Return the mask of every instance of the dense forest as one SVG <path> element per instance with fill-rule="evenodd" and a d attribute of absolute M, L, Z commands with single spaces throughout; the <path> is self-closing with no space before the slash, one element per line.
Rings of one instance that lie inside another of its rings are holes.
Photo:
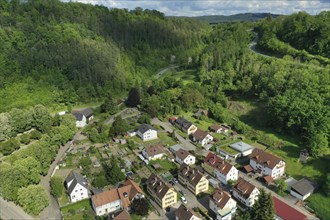
<path fill-rule="evenodd" d="M 186 62 L 191 54 L 195 54 L 200 51 L 202 43 L 202 36 L 208 27 L 204 24 L 186 19 L 165 18 L 163 14 L 157 11 L 137 9 L 130 11 L 123 9 L 109 9 L 105 7 L 74 3 L 63 3 L 57 0 L 31 0 L 26 3 L 21 3 L 17 0 L 10 1 L 0 0 L 0 111 L 8 110 L 14 107 L 27 107 L 38 103 L 48 105 L 65 104 L 74 103 L 78 101 L 85 102 L 96 98 L 103 97 L 110 91 L 115 94 L 127 91 L 133 85 L 140 82 L 152 74 L 158 69 L 167 65 L 174 56 L 177 63 Z"/>
<path fill-rule="evenodd" d="M 288 54 L 293 56 L 298 57 L 302 60 L 311 60 L 313 59 L 330 65 L 329 57 L 330 59 L 330 38 L 329 34 L 330 28 L 330 13 L 325 11 L 315 16 L 310 15 L 305 12 L 301 12 L 288 16 L 281 16 L 274 19 L 269 18 L 260 22 L 256 30 L 260 33 L 261 37 L 259 45 L 262 49 L 277 53 L 283 56 Z"/>

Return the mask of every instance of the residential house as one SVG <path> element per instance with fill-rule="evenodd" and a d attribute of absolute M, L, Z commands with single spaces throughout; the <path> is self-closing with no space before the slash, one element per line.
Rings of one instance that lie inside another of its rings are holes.
<path fill-rule="evenodd" d="M 226 126 L 213 124 L 213 126 L 212 124 L 209 128 L 210 131 L 217 133 L 227 133 L 230 129 Z"/>
<path fill-rule="evenodd" d="M 157 130 L 150 125 L 146 124 L 141 124 L 138 128 L 136 133 L 143 141 L 147 141 L 157 139 Z"/>
<path fill-rule="evenodd" d="M 198 110 L 193 116 L 198 119 L 202 116 L 208 116 L 208 110 L 200 109 L 198 109 Z"/>
<path fill-rule="evenodd" d="M 180 167 L 178 171 L 178 179 L 181 184 L 184 185 L 192 192 L 196 195 L 203 192 L 207 192 L 209 187 L 209 182 L 206 177 L 206 176 L 201 173 L 195 168 L 189 167 L 187 164 L 183 163 Z"/>
<path fill-rule="evenodd" d="M 197 127 L 196 126 L 192 124 L 193 123 L 189 121 L 182 117 L 180 117 L 175 120 L 175 125 L 181 130 L 185 132 L 189 135 L 193 133 L 197 130 Z"/>
<path fill-rule="evenodd" d="M 151 160 L 155 160 L 160 159 L 166 155 L 166 154 L 162 145 L 151 145 L 147 147 L 142 151 L 142 155 L 147 159 L 150 161 Z"/>
<path fill-rule="evenodd" d="M 170 151 L 175 154 L 175 152 L 182 148 L 182 145 L 180 144 L 176 144 L 172 146 L 169 148 L 169 152 Z"/>
<path fill-rule="evenodd" d="M 181 148 L 175 152 L 176 159 L 175 159 L 179 164 L 183 164 L 184 163 L 188 165 L 192 165 L 195 164 L 195 160 L 196 160 L 195 156 L 194 156 L 187 151 L 182 148 Z"/>
<path fill-rule="evenodd" d="M 307 216 L 300 212 L 296 209 L 282 201 L 274 196 L 272 197 L 274 206 L 275 214 L 275 220 L 306 220 L 308 219 Z"/>
<path fill-rule="evenodd" d="M 152 173 L 146 182 L 147 187 L 147 191 L 150 196 L 160 207 L 164 209 L 167 207 L 171 206 L 177 202 L 177 194 L 175 190 L 172 185 L 169 184 L 164 181 L 157 175 L 153 173 Z"/>
<path fill-rule="evenodd" d="M 257 148 L 254 148 L 251 155 L 250 156 L 250 165 L 253 169 L 255 171 L 260 173 L 265 176 L 271 176 L 274 180 L 279 178 L 283 176 L 285 172 L 285 162 L 281 159 L 278 157 Z"/>
<path fill-rule="evenodd" d="M 87 108 L 80 111 L 80 113 L 84 115 L 88 121 L 91 121 L 94 117 L 93 110 L 89 108 Z"/>
<path fill-rule="evenodd" d="M 183 204 L 181 204 L 179 208 L 176 210 L 175 215 L 175 220 L 202 220 L 202 218 L 191 209 L 186 206 Z"/>
<path fill-rule="evenodd" d="M 315 188 L 311 182 L 309 180 L 305 179 L 301 179 L 290 186 L 290 194 L 295 197 L 301 200 L 305 200 L 306 199 L 313 193 Z"/>
<path fill-rule="evenodd" d="M 71 172 L 67 177 L 65 180 L 65 185 L 70 198 L 71 203 L 76 202 L 85 199 L 89 198 L 89 191 L 87 185 L 87 181 L 84 177 L 79 174 L 75 172 Z"/>
<path fill-rule="evenodd" d="M 239 152 L 240 152 L 240 156 L 247 156 L 251 154 L 253 150 L 253 146 L 250 145 L 246 143 L 241 141 L 242 142 L 238 142 L 230 145 L 230 147 Z"/>
<path fill-rule="evenodd" d="M 257 199 L 260 192 L 257 187 L 256 187 L 252 184 L 244 179 L 240 177 L 235 185 L 234 184 L 233 191 L 233 195 L 237 200 L 241 202 L 248 207 L 252 207 Z"/>
<path fill-rule="evenodd" d="M 232 215 L 235 213 L 237 208 L 235 200 L 231 198 L 231 196 L 229 193 L 218 188 L 214 192 L 210 197 L 209 203 L 209 207 L 217 216 L 217 220 L 230 220 L 232 219 Z"/>
<path fill-rule="evenodd" d="M 129 211 L 129 208 L 132 203 L 134 199 L 144 198 L 143 192 L 139 186 L 131 179 L 127 179 L 125 183 L 121 187 L 112 189 L 92 196 L 92 206 L 97 216 L 108 215 L 108 214 L 117 212 L 121 210 L 125 210 Z"/>
<path fill-rule="evenodd" d="M 209 154 L 205 157 L 204 162 L 202 165 L 205 170 L 209 173 L 213 175 L 220 181 L 225 184 L 227 184 L 229 180 L 230 181 L 236 181 L 238 178 L 238 171 L 237 169 L 222 158 L 218 156 L 211 152 L 209 152 Z"/>
<path fill-rule="evenodd" d="M 81 128 L 81 127 L 85 127 L 87 124 L 87 120 L 85 116 L 79 112 L 74 112 L 72 113 L 76 119 L 76 127 Z"/>
<path fill-rule="evenodd" d="M 213 137 L 207 132 L 203 131 L 199 129 L 197 129 L 192 135 L 193 141 L 196 142 L 197 142 L 203 146 L 207 144 L 212 141 L 213 141 Z"/>

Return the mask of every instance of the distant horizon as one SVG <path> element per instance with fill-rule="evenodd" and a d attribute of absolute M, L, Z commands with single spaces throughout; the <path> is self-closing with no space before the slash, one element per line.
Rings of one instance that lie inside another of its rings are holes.
<path fill-rule="evenodd" d="M 271 0 L 244 0 L 188 0 L 60 0 L 66 2 L 72 1 L 73 2 L 78 2 L 95 5 L 102 5 L 109 8 L 125 8 L 132 11 L 135 7 L 140 7 L 144 9 L 156 10 L 161 12 L 168 16 L 181 16 L 190 17 L 209 16 L 220 15 L 227 16 L 248 13 L 269 13 L 274 14 L 287 15 L 299 12 L 304 11 L 312 15 L 316 15 L 323 11 L 330 11 L 330 0 L 314 0 L 310 1 L 292 0 L 279 0 L 275 1 Z"/>

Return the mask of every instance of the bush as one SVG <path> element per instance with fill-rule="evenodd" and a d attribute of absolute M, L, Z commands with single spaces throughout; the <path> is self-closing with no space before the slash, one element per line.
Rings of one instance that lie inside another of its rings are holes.
<path fill-rule="evenodd" d="M 27 134 L 22 134 L 20 137 L 20 143 L 24 144 L 25 145 L 29 144 L 30 142 L 30 134 L 26 133 Z"/>
<path fill-rule="evenodd" d="M 30 138 L 34 140 L 38 140 L 41 139 L 42 135 L 42 133 L 36 130 L 32 130 L 34 131 L 30 132 Z"/>
<path fill-rule="evenodd" d="M 5 156 L 10 154 L 16 150 L 20 148 L 20 144 L 18 140 L 14 138 L 13 138 L 9 140 L 8 141 L 1 144 L 0 149 L 0 150 Z"/>
<path fill-rule="evenodd" d="M 64 191 L 64 182 L 62 178 L 60 177 L 54 177 L 52 178 L 51 179 L 50 184 L 51 190 L 51 194 L 56 197 L 57 197 L 57 198 L 62 196 Z"/>

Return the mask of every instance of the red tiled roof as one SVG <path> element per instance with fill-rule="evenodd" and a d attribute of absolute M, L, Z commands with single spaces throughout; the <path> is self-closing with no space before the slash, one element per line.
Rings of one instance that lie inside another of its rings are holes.
<path fill-rule="evenodd" d="M 253 171 L 253 169 L 250 165 L 246 165 L 243 167 L 248 174 L 249 172 Z"/>
<path fill-rule="evenodd" d="M 212 167 L 217 170 L 221 173 L 225 175 L 227 175 L 233 166 L 227 162 L 222 158 L 210 152 L 209 153 L 206 157 L 205 156 L 204 163 Z"/>
<path fill-rule="evenodd" d="M 255 161 L 258 164 L 260 164 L 268 167 L 272 169 L 282 160 L 278 157 L 269 153 L 257 148 L 255 148 L 250 156 L 250 159 Z"/>
<path fill-rule="evenodd" d="M 273 196 L 274 207 L 275 209 L 275 214 L 284 220 L 307 220 L 307 216 L 303 214 L 297 210 L 293 208 L 287 204 L 283 202 L 277 198 Z"/>

